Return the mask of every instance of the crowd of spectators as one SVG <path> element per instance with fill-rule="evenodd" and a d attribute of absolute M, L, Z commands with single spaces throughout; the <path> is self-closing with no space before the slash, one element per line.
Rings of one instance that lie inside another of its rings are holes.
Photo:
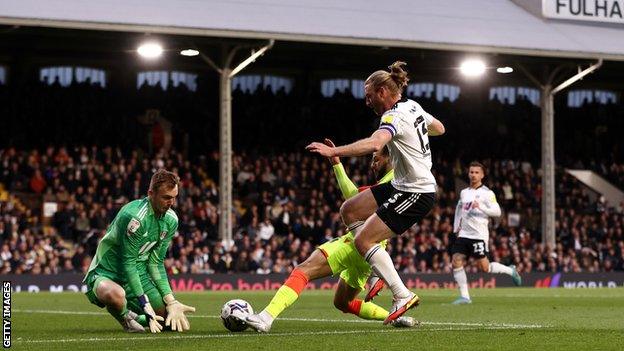
<path fill-rule="evenodd" d="M 345 233 L 339 214 L 342 198 L 328 161 L 304 152 L 305 143 L 330 135 L 339 144 L 370 134 L 376 123 L 362 101 L 347 93 L 328 98 L 314 93 L 274 93 L 269 89 L 260 89 L 253 93 L 234 90 L 234 234 L 234 244 L 222 243 L 218 236 L 218 155 L 216 151 L 216 115 L 201 109 L 211 99 L 188 91 L 181 87 L 172 93 L 144 85 L 127 108 L 117 100 L 124 98 L 102 87 L 85 85 L 66 88 L 35 85 L 36 89 L 14 91 L 0 85 L 0 113 L 13 117 L 1 133 L 5 140 L 0 152 L 0 272 L 42 274 L 85 271 L 106 228 L 123 203 L 146 195 L 149 179 L 154 170 L 164 167 L 181 175 L 181 184 L 176 211 L 180 220 L 179 235 L 174 239 L 166 264 L 169 273 L 287 272 L 307 258 L 317 245 Z M 539 168 L 539 109 L 522 98 L 513 105 L 490 101 L 480 117 L 470 116 L 470 102 L 461 98 L 454 102 L 423 98 L 418 101 L 447 124 L 447 136 L 432 140 L 434 172 L 439 185 L 437 205 L 425 220 L 388 244 L 398 270 L 405 272 L 451 272 L 448 249 L 453 240 L 452 227 L 455 204 L 467 162 L 478 158 L 490 169 L 485 183 L 494 190 L 505 213 L 493 223 L 489 248 L 493 259 L 506 264 L 516 264 L 521 272 L 538 271 L 586 272 L 624 270 L 623 204 L 607 204 L 560 168 L 557 172 L 557 245 L 551 248 L 541 243 L 540 215 L 542 190 Z M 558 160 L 566 167 L 594 169 L 622 188 L 624 168 L 620 155 L 621 145 L 615 132 L 623 119 L 621 104 L 570 109 L 561 106 L 556 118 L 569 118 L 558 130 L 558 146 Z M 174 141 L 172 150 L 146 152 L 143 129 L 135 117 L 150 106 L 174 122 Z M 351 158 L 342 160 L 355 184 L 374 184 L 367 158 Z M 588 113 L 598 116 L 586 135 L 575 128 Z"/>
<path fill-rule="evenodd" d="M 192 162 L 176 151 L 161 152 L 149 157 L 137 149 L 127 153 L 111 147 L 95 147 L 49 148 L 43 152 L 6 149 L 0 151 L 2 170 L 0 181 L 4 186 L 0 204 L 0 264 L 3 273 L 53 274 L 60 272 L 85 272 L 98 242 L 120 207 L 128 201 L 145 196 L 150 176 L 155 169 L 165 167 L 179 173 L 181 181 L 176 210 L 180 219 L 179 234 L 174 240 L 166 264 L 171 273 L 279 272 L 286 273 L 309 256 L 316 246 L 345 232 L 339 214 L 342 198 L 328 161 L 306 153 L 287 153 L 262 156 L 234 155 L 234 245 L 229 247 L 218 238 L 218 186 L 209 175 L 218 163 L 218 156 L 200 157 Z M 557 171 L 557 246 L 552 248 L 542 245 L 540 227 L 541 185 L 539 173 L 529 162 L 485 160 L 489 173 L 486 183 L 495 191 L 505 214 L 493 224 L 489 246 L 493 259 L 508 264 L 516 264 L 520 271 L 562 271 L 566 272 L 624 270 L 623 206 L 610 207 L 565 172 Z M 449 163 L 438 158 L 435 171 L 439 186 L 437 205 L 424 221 L 389 243 L 389 247 L 398 269 L 403 272 L 451 272 L 449 246 L 454 238 L 452 228 L 458 179 L 465 178 L 465 166 L 457 159 Z M 355 184 L 371 184 L 375 181 L 368 170 L 368 158 L 351 158 L 342 160 Z M 58 206 L 50 217 L 42 217 L 41 204 L 31 209 L 16 194 L 26 194 L 23 199 L 35 198 Z"/>

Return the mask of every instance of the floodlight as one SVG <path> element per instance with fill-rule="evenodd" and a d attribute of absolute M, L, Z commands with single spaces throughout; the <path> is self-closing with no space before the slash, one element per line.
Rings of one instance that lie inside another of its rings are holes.
<path fill-rule="evenodd" d="M 199 51 L 194 49 L 187 49 L 180 51 L 180 55 L 185 56 L 195 56 L 199 55 Z"/>
<path fill-rule="evenodd" d="M 161 45 L 157 43 L 151 42 L 149 43 L 145 43 L 141 44 L 137 50 L 137 51 L 142 57 L 151 59 L 156 58 L 162 55 L 163 49 Z"/>
<path fill-rule="evenodd" d="M 465 61 L 460 65 L 460 71 L 465 75 L 469 77 L 474 77 L 482 75 L 485 71 L 486 67 L 484 62 L 479 59 L 469 59 Z"/>
<path fill-rule="evenodd" d="M 512 73 L 514 71 L 512 67 L 506 66 L 504 67 L 498 67 L 496 71 L 499 73 L 504 74 Z"/>

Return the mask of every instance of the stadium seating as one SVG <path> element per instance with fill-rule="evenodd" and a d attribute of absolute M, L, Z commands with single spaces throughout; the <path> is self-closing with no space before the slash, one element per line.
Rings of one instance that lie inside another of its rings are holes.
<path fill-rule="evenodd" d="M 216 115 L 204 107 L 212 101 L 181 86 L 165 91 L 157 87 L 142 86 L 131 100 L 95 85 L 45 86 L 35 83 L 28 87 L 12 89 L 0 85 L 0 113 L 12 117 L 0 133 L 3 143 L 0 149 L 0 273 L 55 274 L 61 272 L 85 272 L 100 237 L 122 204 L 145 195 L 151 173 L 162 166 L 179 173 L 182 182 L 176 210 L 180 219 L 179 236 L 175 238 L 165 265 L 171 273 L 255 272 L 259 274 L 278 272 L 286 273 L 309 256 L 315 246 L 344 233 L 338 212 L 342 199 L 327 160 L 305 153 L 300 135 L 318 139 L 329 135 L 337 142 L 347 142 L 367 134 L 376 126 L 363 102 L 344 92 L 328 98 L 312 93 L 273 94 L 270 89 L 258 89 L 254 94 L 234 90 L 234 155 L 235 245 L 227 251 L 218 239 L 218 152 L 216 142 Z M 434 171 L 440 187 L 437 204 L 427 219 L 390 243 L 397 268 L 403 272 L 451 272 L 448 248 L 453 239 L 452 226 L 458 180 L 465 178 L 465 164 L 475 158 L 483 161 L 490 170 L 485 183 L 494 190 L 505 213 L 493 226 L 489 249 L 495 261 L 517 265 L 520 271 L 585 272 L 624 270 L 624 204 L 606 204 L 563 171 L 563 167 L 591 168 L 623 188 L 624 164 L 618 159 L 622 146 L 615 131 L 622 130 L 622 105 L 585 105 L 578 109 L 558 107 L 557 121 L 557 187 L 557 247 L 546 247 L 540 243 L 541 180 L 539 168 L 539 109 L 526 100 L 512 105 L 490 100 L 483 116 L 470 116 L 470 101 L 459 99 L 454 102 L 419 99 L 425 107 L 447 123 L 448 136 L 432 141 Z M 151 148 L 136 117 L 148 108 L 158 108 L 173 124 L 174 149 L 166 151 Z M 373 184 L 366 157 L 342 160 L 355 184 Z M 584 135 L 576 127 L 589 114 L 596 117 Z M 53 216 L 45 217 L 44 203 L 59 204 Z M 39 128 L 44 118 L 52 128 Z M 200 115 L 203 120 L 201 128 L 195 126 Z"/>

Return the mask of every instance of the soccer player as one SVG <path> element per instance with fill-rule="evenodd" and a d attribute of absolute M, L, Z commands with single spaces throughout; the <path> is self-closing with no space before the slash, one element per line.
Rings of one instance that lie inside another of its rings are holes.
<path fill-rule="evenodd" d="M 496 200 L 495 194 L 482 183 L 486 170 L 483 164 L 473 161 L 469 166 L 469 174 L 470 186 L 460 191 L 460 198 L 456 208 L 454 222 L 454 232 L 458 234 L 457 238 L 451 248 L 452 256 L 453 275 L 458 285 L 460 292 L 460 297 L 453 302 L 453 304 L 468 304 L 472 303 L 468 290 L 468 284 L 464 266 L 468 257 L 475 258 L 477 267 L 483 272 L 507 274 L 511 276 L 515 285 L 521 285 L 521 278 L 514 265 L 506 266 L 496 262 L 490 262 L 487 256 L 488 252 L 489 232 L 488 225 L 490 217 L 500 217 L 501 209 Z"/>
<path fill-rule="evenodd" d="M 259 313 L 248 317 L 246 321 L 251 327 L 260 332 L 268 332 L 271 328 L 273 322 L 284 310 L 295 302 L 309 281 L 329 276 L 341 275 L 334 298 L 334 306 L 345 313 L 350 313 L 367 320 L 384 320 L 388 315 L 388 311 L 371 302 L 355 298 L 364 287 L 371 272 L 370 266 L 358 253 L 353 243 L 354 235 L 350 232 L 340 237 L 332 240 L 319 246 L 306 261 L 296 267 L 266 307 Z M 391 167 L 387 147 L 373 154 L 371 168 L 378 180 L 377 184 L 387 183 L 393 178 L 394 172 Z M 358 189 L 346 174 L 345 169 L 337 156 L 330 158 L 342 195 L 347 199 L 368 188 L 362 187 Z M 412 317 L 401 317 L 391 324 L 396 327 L 411 327 L 417 324 Z M 326 139 L 326 144 L 334 146 L 330 139 Z M 385 240 L 382 245 L 386 245 Z"/>
<path fill-rule="evenodd" d="M 381 116 L 380 126 L 371 136 L 348 145 L 333 147 L 317 142 L 312 143 L 306 147 L 310 151 L 327 157 L 364 155 L 381 150 L 387 144 L 389 148 L 391 159 L 395 172 L 395 176 L 392 182 L 379 185 L 363 192 L 346 201 L 341 208 L 341 214 L 344 222 L 355 235 L 355 245 L 358 251 L 371 266 L 374 272 L 383 279 L 393 294 L 393 304 L 389 314 L 383 323 L 388 323 L 404 314 L 408 310 L 419 304 L 419 297 L 407 289 L 394 267 L 392 259 L 379 243 L 395 234 L 400 235 L 414 224 L 422 220 L 432 208 L 435 200 L 436 182 L 431 170 L 432 162 L 428 136 L 442 135 L 445 131 L 444 124 L 425 111 L 414 101 L 403 97 L 402 93 L 408 82 L 407 72 L 403 70 L 404 62 L 395 62 L 389 67 L 390 71 L 377 71 L 370 75 L 365 82 L 365 97 L 367 106 L 373 109 L 376 114 Z"/>
<path fill-rule="evenodd" d="M 107 311 L 129 332 L 145 332 L 144 326 L 149 328 L 152 333 L 161 332 L 163 327 L 158 321 L 164 321 L 166 325 L 179 332 L 190 329 L 190 325 L 185 315 L 186 312 L 194 312 L 196 308 L 184 305 L 174 299 L 163 262 L 169 246 L 178 226 L 178 217 L 171 208 L 178 194 L 179 177 L 173 173 L 165 170 L 159 170 L 152 176 L 147 197 L 133 201 L 123 206 L 110 225 L 107 232 L 98 245 L 95 256 L 84 280 L 88 288 L 86 294 L 90 302 L 100 307 L 106 307 Z"/>

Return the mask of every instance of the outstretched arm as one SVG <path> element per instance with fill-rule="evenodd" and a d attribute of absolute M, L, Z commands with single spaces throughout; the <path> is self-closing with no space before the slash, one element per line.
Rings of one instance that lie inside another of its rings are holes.
<path fill-rule="evenodd" d="M 380 150 L 391 140 L 392 136 L 390 131 L 383 129 L 378 129 L 369 137 L 344 146 L 332 147 L 319 142 L 314 142 L 305 147 L 311 152 L 317 153 L 323 156 L 327 157 L 358 156 L 367 155 Z"/>
<path fill-rule="evenodd" d="M 185 313 L 190 312 L 195 312 L 195 308 L 190 306 L 185 305 L 176 300 L 172 292 L 164 265 L 164 260 L 173 237 L 177 229 L 177 222 L 175 227 L 170 230 L 166 238 L 160 242 L 159 247 L 151 253 L 148 266 L 150 275 L 157 288 L 161 294 L 166 305 L 167 315 L 165 322 L 165 326 L 171 326 L 171 330 L 181 332 L 191 328 Z"/>
<path fill-rule="evenodd" d="M 347 199 L 357 194 L 358 192 L 358 188 L 351 180 L 347 175 L 343 165 L 342 164 L 339 157 L 329 157 L 328 159 L 332 165 L 333 169 L 335 175 L 340 189 L 344 199 Z M 335 144 L 330 139 L 326 138 L 324 141 L 325 145 L 331 147 L 335 147 Z"/>

